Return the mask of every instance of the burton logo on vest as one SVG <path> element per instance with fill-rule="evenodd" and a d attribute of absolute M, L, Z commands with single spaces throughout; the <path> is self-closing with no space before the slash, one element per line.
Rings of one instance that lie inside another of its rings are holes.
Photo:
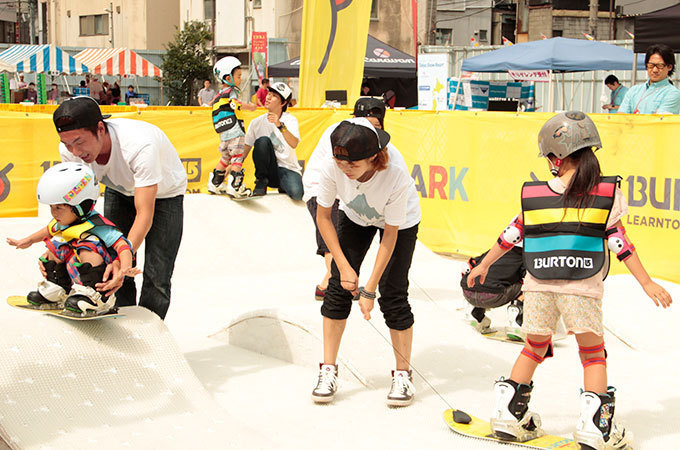
<path fill-rule="evenodd" d="M 593 258 L 587 257 L 563 256 L 553 256 L 551 257 L 539 257 L 534 259 L 534 269 L 546 269 L 556 267 L 554 268 L 560 267 L 591 269 L 594 267 Z"/>

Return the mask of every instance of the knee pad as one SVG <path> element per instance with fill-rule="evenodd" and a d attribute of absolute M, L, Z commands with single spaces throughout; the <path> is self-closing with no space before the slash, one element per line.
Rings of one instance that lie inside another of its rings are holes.
<path fill-rule="evenodd" d="M 594 365 L 600 364 L 606 366 L 606 359 L 607 355 L 604 343 L 603 341 L 602 343 L 594 346 L 588 347 L 584 347 L 579 344 L 579 353 L 582 358 L 582 364 L 584 368 Z M 602 356 L 599 354 L 602 353 Z"/>
<path fill-rule="evenodd" d="M 527 338 L 527 343 L 531 348 L 524 347 L 521 352 L 521 354 L 530 359 L 538 363 L 538 364 L 542 363 L 545 359 L 553 356 L 553 348 L 551 338 L 550 336 L 547 340 L 541 342 L 530 340 L 532 339 Z M 533 351 L 533 349 L 541 350 L 546 349 L 544 356 L 540 356 L 540 355 Z"/>

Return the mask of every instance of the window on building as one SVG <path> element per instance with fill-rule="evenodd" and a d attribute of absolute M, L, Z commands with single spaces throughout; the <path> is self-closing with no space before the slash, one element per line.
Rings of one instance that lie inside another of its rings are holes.
<path fill-rule="evenodd" d="M 488 42 L 488 34 L 486 29 L 482 29 L 480 30 L 479 31 L 479 41 L 482 42 Z"/>
<path fill-rule="evenodd" d="M 80 36 L 109 35 L 109 14 L 102 14 L 98 15 L 79 16 L 80 26 Z"/>
<path fill-rule="evenodd" d="M 261 9 L 262 7 L 262 0 L 252 0 L 254 10 L 255 9 Z"/>
<path fill-rule="evenodd" d="M 452 45 L 452 29 L 445 29 L 437 28 L 435 36 L 435 45 Z"/>
<path fill-rule="evenodd" d="M 552 30 L 552 37 L 562 37 L 563 35 L 563 30 Z"/>
<path fill-rule="evenodd" d="M 215 0 L 204 0 L 204 20 L 212 20 L 213 18 L 213 7 Z"/>
<path fill-rule="evenodd" d="M 16 43 L 15 26 L 15 22 L 0 21 L 0 43 Z"/>
<path fill-rule="evenodd" d="M 370 19 L 376 21 L 379 19 L 378 13 L 378 9 L 379 5 L 378 4 L 378 0 L 372 0 L 371 6 Z"/>

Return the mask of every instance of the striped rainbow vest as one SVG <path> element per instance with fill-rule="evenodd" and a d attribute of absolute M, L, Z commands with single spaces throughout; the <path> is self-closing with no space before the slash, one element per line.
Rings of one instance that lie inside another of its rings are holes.
<path fill-rule="evenodd" d="M 526 182 L 522 188 L 522 206 L 524 226 L 524 263 L 527 270 L 535 277 L 542 280 L 576 280 L 589 278 L 599 273 L 608 258 L 605 232 L 608 219 L 613 205 L 616 188 L 620 177 L 602 177 L 594 192 L 594 201 L 585 208 L 564 208 L 562 195 L 552 190 L 546 182 Z"/>

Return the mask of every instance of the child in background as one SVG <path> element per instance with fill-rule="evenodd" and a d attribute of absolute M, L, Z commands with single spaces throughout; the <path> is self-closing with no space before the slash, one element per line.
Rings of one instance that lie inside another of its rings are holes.
<path fill-rule="evenodd" d="M 462 274 L 461 285 L 464 297 L 473 308 L 470 313 L 472 326 L 483 335 L 495 331 L 491 326 L 491 319 L 485 314 L 487 310 L 507 305 L 507 323 L 505 330 L 508 339 L 519 341 L 523 340 L 521 329 L 523 317 L 523 309 L 521 288 L 523 279 L 526 271 L 523 264 L 521 246 L 514 246 L 491 266 L 484 283 L 469 288 L 467 281 L 470 270 L 480 263 L 489 251 L 468 260 L 468 269 Z"/>
<path fill-rule="evenodd" d="M 623 449 L 632 446 L 632 434 L 614 420 L 615 388 L 608 386 L 602 314 L 603 280 L 609 264 L 607 247 L 623 262 L 657 306 L 667 307 L 673 302 L 668 292 L 649 277 L 627 236 L 621 220 L 627 212 L 626 200 L 618 187 L 619 177 L 602 177 L 599 163 L 593 151 L 602 147 L 597 127 L 583 112 L 573 111 L 558 114 L 547 121 L 539 132 L 538 142 L 541 156 L 545 157 L 554 178 L 548 182 L 526 182 L 522 189 L 522 215 L 515 219 L 501 234 L 499 242 L 468 275 L 468 287 L 484 282 L 490 266 L 518 240 L 524 240 L 524 261 L 527 272 L 523 288 L 525 298 L 523 331 L 527 334 L 526 343 L 512 370 L 509 379 L 502 378 L 495 383 L 496 405 L 490 425 L 494 433 L 500 439 L 525 441 L 543 434 L 539 416 L 528 409 L 534 371 L 545 358 L 553 356 L 551 339 L 561 314 L 568 332 L 576 335 L 584 376 L 584 389 L 580 395 L 581 410 L 574 435 L 575 440 L 582 448 L 601 449 Z"/>
<path fill-rule="evenodd" d="M 38 202 L 49 204 L 53 219 L 50 224 L 27 237 L 19 240 L 8 238 L 6 242 L 19 249 L 24 249 L 44 240 L 48 249 L 40 258 L 46 273 L 46 279 L 39 282 L 37 291 L 29 292 L 26 300 L 37 309 L 54 310 L 64 309 L 65 314 L 81 317 L 107 314 L 115 311 L 115 294 L 105 295 L 96 290 L 97 284 L 104 281 L 106 266 L 116 259 L 120 259 L 120 272 L 116 276 L 133 276 L 141 272 L 132 268 L 133 257 L 130 243 L 114 225 L 94 210 L 94 205 L 101 192 L 93 172 L 87 165 L 73 162 L 55 164 L 42 175 L 37 188 Z"/>
<path fill-rule="evenodd" d="M 226 194 L 238 198 L 251 196 L 251 192 L 243 182 L 244 176 L 242 165 L 244 158 L 245 132 L 240 110 L 255 111 L 257 106 L 249 103 L 244 103 L 239 100 L 242 74 L 241 64 L 239 60 L 231 55 L 219 60 L 214 67 L 214 72 L 217 79 L 228 87 L 221 91 L 213 102 L 212 120 L 215 130 L 220 136 L 220 142 L 219 149 L 221 157 L 213 171 L 209 176 L 207 188 L 209 192 L 216 194 Z M 230 175 L 224 180 L 228 170 Z"/>

